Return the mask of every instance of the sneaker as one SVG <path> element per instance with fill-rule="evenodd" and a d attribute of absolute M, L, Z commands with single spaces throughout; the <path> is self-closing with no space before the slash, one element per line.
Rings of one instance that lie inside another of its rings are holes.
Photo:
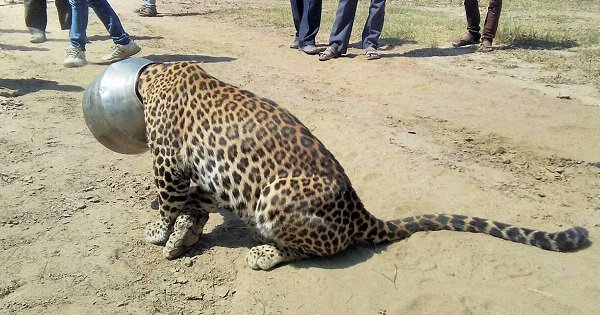
<path fill-rule="evenodd" d="M 155 6 L 153 7 L 148 7 L 144 6 L 140 8 L 139 8 L 137 13 L 138 13 L 139 16 L 144 17 L 156 17 L 157 15 L 158 14 Z"/>
<path fill-rule="evenodd" d="M 85 56 L 85 52 L 83 51 L 79 48 L 73 46 L 69 46 L 66 50 L 66 57 L 64 61 L 63 60 L 63 65 L 68 68 L 79 67 L 85 66 L 87 63 Z"/>
<path fill-rule="evenodd" d="M 30 41 L 32 43 L 42 43 L 46 41 L 46 36 L 44 31 L 39 29 L 33 28 L 29 28 L 30 34 L 31 34 Z"/>
<path fill-rule="evenodd" d="M 134 55 L 138 53 L 141 49 L 132 39 L 128 44 L 124 45 L 116 44 L 113 47 L 111 52 L 101 58 L 101 64 L 107 64 L 122 60 Z"/>

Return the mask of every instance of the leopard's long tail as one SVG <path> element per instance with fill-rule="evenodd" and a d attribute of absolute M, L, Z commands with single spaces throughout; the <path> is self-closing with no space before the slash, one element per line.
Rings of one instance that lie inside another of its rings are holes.
<path fill-rule="evenodd" d="M 575 250 L 585 245 L 588 237 L 588 232 L 585 228 L 577 226 L 566 230 L 552 233 L 519 227 L 482 218 L 452 214 L 429 214 L 407 217 L 399 220 L 385 221 L 372 217 L 369 221 L 374 224 L 358 238 L 370 242 L 377 244 L 385 242 L 405 239 L 414 233 L 420 231 L 431 231 L 446 230 L 487 234 L 495 237 L 519 243 L 535 246 L 542 249 L 562 252 Z"/>

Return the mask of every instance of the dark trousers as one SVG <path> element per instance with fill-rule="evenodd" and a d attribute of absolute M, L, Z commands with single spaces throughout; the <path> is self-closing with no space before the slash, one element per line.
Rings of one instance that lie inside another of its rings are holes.
<path fill-rule="evenodd" d="M 322 4 L 322 0 L 290 0 L 292 15 L 296 31 L 296 40 L 298 40 L 300 48 L 310 44 L 315 44 L 315 38 L 319 30 L 321 20 Z"/>
<path fill-rule="evenodd" d="M 348 47 L 358 2 L 358 0 L 340 0 L 335 19 L 330 36 L 329 45 L 335 48 L 338 53 L 346 53 Z M 368 47 L 378 48 L 378 40 L 382 31 L 384 22 L 385 8 L 386 0 L 371 0 L 369 12 L 362 34 L 361 48 L 370 48 Z"/>
<path fill-rule="evenodd" d="M 490 0 L 483 29 L 483 34 L 480 33 L 480 14 L 478 6 L 478 0 L 465 0 L 464 3 L 467 21 L 467 29 L 469 33 L 473 35 L 476 40 L 485 39 L 493 41 L 498 27 L 498 24 L 502 6 L 502 0 Z"/>
<path fill-rule="evenodd" d="M 47 5 L 46 0 L 24 0 L 25 16 L 25 22 L 27 27 L 45 31 L 47 24 Z M 58 13 L 59 21 L 62 30 L 69 29 L 71 24 L 71 7 L 68 0 L 55 0 L 56 9 Z"/>

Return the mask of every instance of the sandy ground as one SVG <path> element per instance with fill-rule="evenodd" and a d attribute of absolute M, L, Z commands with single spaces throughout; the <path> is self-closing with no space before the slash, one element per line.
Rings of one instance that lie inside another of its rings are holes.
<path fill-rule="evenodd" d="M 169 262 L 163 258 L 159 247 L 143 243 L 143 226 L 158 215 L 151 207 L 153 196 L 150 155 L 126 156 L 108 151 L 91 136 L 82 118 L 81 101 L 84 89 L 105 67 L 92 64 L 80 69 L 66 69 L 61 66 L 68 35 L 60 30 L 50 3 L 49 42 L 31 45 L 22 18 L 22 5 L 0 5 L 0 149 L 0 314 L 413 314 L 597 314 L 600 303 L 600 248 L 596 243 L 575 253 L 555 253 L 470 233 L 440 232 L 418 233 L 407 240 L 380 247 L 355 247 L 336 257 L 291 263 L 267 272 L 252 271 L 243 261 L 251 241 L 243 225 L 230 215 L 212 215 L 204 238 L 187 257 Z M 143 48 L 140 56 L 159 61 L 200 60 L 205 69 L 217 77 L 270 98 L 290 109 L 337 155 L 370 212 L 387 219 L 432 212 L 462 213 L 492 218 L 529 227 L 553 230 L 579 225 L 589 229 L 592 242 L 600 241 L 600 92 L 589 86 L 546 85 L 535 80 L 543 72 L 526 63 L 509 69 L 498 68 L 484 55 L 467 50 L 442 49 L 442 54 L 403 45 L 383 52 L 387 57 L 375 62 L 366 61 L 357 49 L 348 57 L 325 63 L 286 47 L 293 37 L 283 31 L 215 20 L 202 0 L 185 6 L 164 1 L 159 18 L 139 18 L 130 12 L 138 5 L 136 1 L 114 3 L 125 26 Z M 96 61 L 112 45 L 98 21 L 92 17 L 87 60 Z"/>

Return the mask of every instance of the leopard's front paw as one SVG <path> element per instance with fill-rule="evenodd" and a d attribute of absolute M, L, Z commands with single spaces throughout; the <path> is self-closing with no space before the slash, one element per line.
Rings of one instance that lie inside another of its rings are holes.
<path fill-rule="evenodd" d="M 167 223 L 163 221 L 153 222 L 148 224 L 145 228 L 145 240 L 149 243 L 158 245 L 162 245 L 166 243 L 172 231 Z"/>
<path fill-rule="evenodd" d="M 192 247 L 197 243 L 202 233 L 202 229 L 206 221 L 199 218 L 193 215 L 185 214 L 181 214 L 176 220 L 173 232 L 170 236 L 163 250 L 163 255 L 168 259 L 174 259 L 183 255 Z"/>
<path fill-rule="evenodd" d="M 168 243 L 167 243 L 163 249 L 163 256 L 167 259 L 176 259 L 183 256 L 185 254 L 191 249 L 191 247 L 185 246 L 179 246 L 177 247 Z"/>

